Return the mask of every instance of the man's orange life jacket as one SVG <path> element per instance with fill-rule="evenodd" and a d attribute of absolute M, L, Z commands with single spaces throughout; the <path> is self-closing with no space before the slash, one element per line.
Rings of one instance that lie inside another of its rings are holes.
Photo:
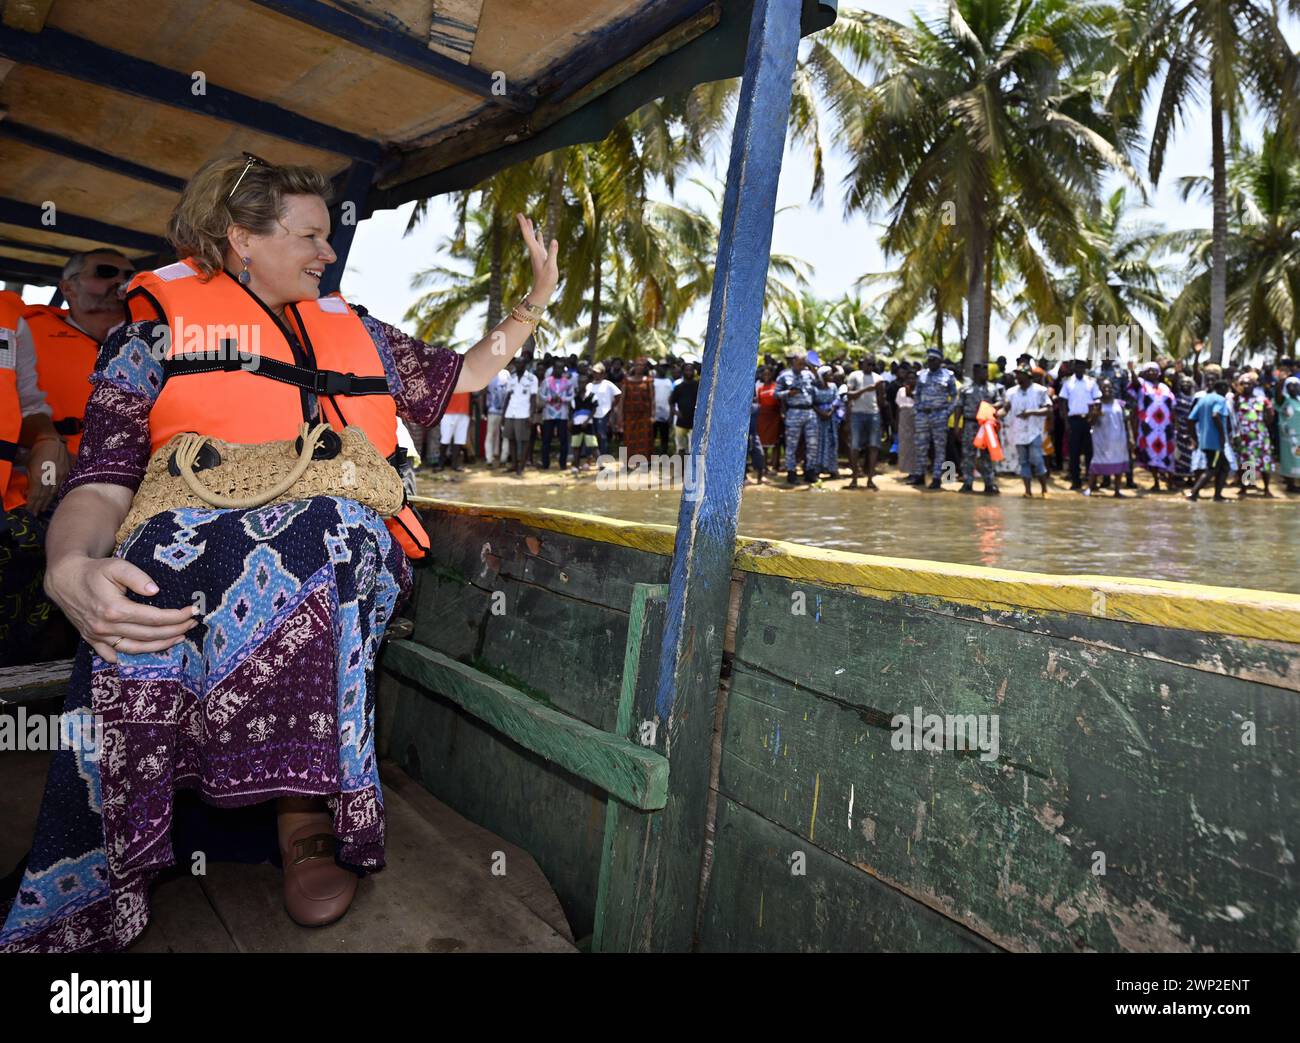
<path fill-rule="evenodd" d="M 22 316 L 31 331 L 35 347 L 38 384 L 46 396 L 56 430 L 64 436 L 68 451 L 74 454 L 78 452 L 87 401 L 92 389 L 89 378 L 95 367 L 99 346 L 94 338 L 73 326 L 68 320 L 70 313 L 66 310 L 43 305 L 27 306 Z"/>
<path fill-rule="evenodd" d="M 310 419 L 308 394 L 318 395 L 319 415 L 338 431 L 349 424 L 362 428 L 380 454 L 396 462 L 397 413 L 378 352 L 363 323 L 339 294 L 287 305 L 286 318 L 291 336 L 260 300 L 223 270 L 205 282 L 195 264 L 187 260 L 136 275 L 128 288 L 127 301 L 132 320 L 165 320 L 170 333 L 163 362 L 164 384 L 150 411 L 151 448 L 154 452 L 178 433 L 191 431 L 235 443 L 252 444 L 296 438 L 301 422 Z M 409 558 L 422 559 L 428 550 L 428 536 L 411 506 L 384 521 Z M 153 349 L 162 354 L 161 341 Z"/>
<path fill-rule="evenodd" d="M 18 294 L 8 291 L 0 291 L 0 495 L 5 510 L 10 510 L 22 505 L 26 499 L 26 484 L 22 475 L 13 475 L 13 464 L 17 454 L 22 423 L 22 411 L 18 392 L 16 371 L 17 357 L 17 327 L 19 318 L 27 306 Z"/>

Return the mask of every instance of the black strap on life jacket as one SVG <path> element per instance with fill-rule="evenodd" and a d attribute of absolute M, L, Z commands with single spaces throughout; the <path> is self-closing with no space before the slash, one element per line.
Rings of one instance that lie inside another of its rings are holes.
<path fill-rule="evenodd" d="M 0 440 L 0 461 L 6 461 L 10 462 L 15 461 L 19 447 L 19 443 L 4 440 Z"/>
<path fill-rule="evenodd" d="M 292 385 L 317 395 L 377 395 L 389 393 L 387 377 L 359 377 L 355 374 L 300 366 L 265 357 L 240 356 L 229 341 L 225 343 L 232 349 L 215 352 L 219 357 L 211 357 L 207 354 L 183 355 L 170 357 L 162 361 L 164 379 L 182 375 L 215 372 L 233 372 L 244 371 Z"/>

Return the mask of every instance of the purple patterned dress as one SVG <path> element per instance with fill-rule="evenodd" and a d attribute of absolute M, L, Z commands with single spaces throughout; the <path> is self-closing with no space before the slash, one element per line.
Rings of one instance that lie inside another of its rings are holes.
<path fill-rule="evenodd" d="M 411 591 L 411 566 L 377 514 L 352 500 L 325 496 L 251 509 L 179 509 L 162 512 L 140 525 L 116 552 L 150 575 L 161 591 L 146 602 L 167 609 L 198 602 L 205 615 L 181 642 L 159 653 L 122 654 L 110 665 L 81 640 L 63 710 L 100 716 L 102 745 L 59 749 L 52 757 L 34 842 L 16 896 L 0 893 L 0 951 L 106 951 L 129 947 L 148 923 L 148 886 L 158 872 L 172 863 L 173 795 L 181 788 L 195 789 L 205 803 L 222 809 L 252 805 L 289 795 L 324 795 L 333 817 L 340 861 L 365 874 L 384 866 L 384 811 L 373 741 L 374 659 L 385 625 Z M 60 493 L 91 482 L 138 487 L 150 454 L 149 411 L 162 385 L 161 367 L 150 352 L 154 322 L 123 326 L 100 349 L 77 466 Z M 363 321 L 378 349 L 400 417 L 436 426 L 459 376 L 462 358 L 364 315 Z"/>

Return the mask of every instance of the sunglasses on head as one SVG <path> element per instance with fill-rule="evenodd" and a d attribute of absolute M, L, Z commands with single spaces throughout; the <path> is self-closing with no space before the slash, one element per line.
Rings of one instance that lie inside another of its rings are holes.
<path fill-rule="evenodd" d="M 135 269 L 130 266 L 123 267 L 108 263 L 100 263 L 90 268 L 88 273 L 99 279 L 109 279 L 121 277 L 128 278 L 134 277 Z"/>
<path fill-rule="evenodd" d="M 264 166 L 271 166 L 266 161 L 249 152 L 242 152 L 246 162 L 242 171 L 228 195 L 227 200 L 231 199 L 246 174 L 253 164 L 258 164 Z"/>

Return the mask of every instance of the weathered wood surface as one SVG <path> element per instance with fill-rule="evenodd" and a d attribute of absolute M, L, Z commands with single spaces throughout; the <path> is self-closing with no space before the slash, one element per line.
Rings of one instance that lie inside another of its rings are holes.
<path fill-rule="evenodd" d="M 388 754 L 404 771 L 459 814 L 528 852 L 537 862 L 558 897 L 576 939 L 589 935 L 592 931 L 606 802 L 604 792 L 526 750 L 449 702 L 407 685 L 397 684 L 392 675 L 384 674 L 379 681 L 379 701 L 392 720 Z"/>
<path fill-rule="evenodd" d="M 995 946 L 979 935 L 951 921 L 737 803 L 723 799 L 717 812 L 714 875 L 705 899 L 699 950 L 718 952 L 964 952 L 997 951 Z"/>
<path fill-rule="evenodd" d="M 415 618 L 414 641 L 468 664 L 605 732 L 615 729 L 628 615 L 635 583 L 666 580 L 668 559 L 543 528 L 522 527 L 512 519 L 426 512 L 434 563 L 417 571 L 417 588 L 407 612 Z M 533 852 L 553 885 L 579 938 L 593 929 L 606 804 L 605 792 L 494 733 L 445 701 L 403 686 L 384 671 L 381 654 L 379 724 L 381 739 L 402 766 L 458 811 Z"/>
<path fill-rule="evenodd" d="M 1046 634 L 1300 691 L 1300 658 L 1295 645 L 1300 629 L 1289 635 L 1291 640 L 1234 635 L 1220 631 L 1216 621 L 1231 616 L 1237 593 L 1277 614 L 1263 629 L 1273 632 L 1286 629 L 1291 596 L 1179 584 L 1163 584 L 1201 604 L 1201 629 L 1133 622 L 1107 616 L 1109 593 L 1139 582 L 1107 577 L 1083 587 L 1092 597 L 1070 596 L 1071 610 L 993 604 L 991 597 L 970 599 L 970 571 L 1000 581 L 996 596 L 1008 599 L 1016 589 L 1016 577 L 1030 576 L 1036 581 L 1076 581 L 1080 577 L 1055 577 L 970 566 L 853 554 L 738 536 L 737 576 L 758 572 L 853 591 L 867 598 L 896 601 L 926 610 L 1037 634 Z M 424 500 L 422 504 L 451 526 L 497 522 L 525 528 L 543 540 L 550 532 L 588 542 L 643 551 L 653 557 L 671 555 L 675 528 L 547 509 L 508 508 Z M 948 598 L 940 592 L 947 571 L 960 568 L 963 572 Z"/>
<path fill-rule="evenodd" d="M 661 755 L 631 742 L 617 733 L 604 732 L 446 656 L 409 641 L 393 641 L 385 653 L 385 668 L 446 698 L 518 744 L 636 808 L 651 810 L 663 807 L 668 789 L 668 761 Z"/>
<path fill-rule="evenodd" d="M 1300 595 L 1295 594 L 1106 576 L 1053 575 L 932 561 L 852 553 L 741 535 L 736 538 L 735 570 L 777 576 L 818 584 L 853 588 L 866 597 L 878 599 L 925 598 L 948 605 L 1034 616 L 1066 615 L 1118 622 L 1146 624 L 1163 629 L 1236 636 L 1255 641 L 1294 643 L 1300 631 Z M 442 514 L 482 521 L 501 520 L 655 554 L 671 554 L 674 528 L 553 510 L 499 507 L 421 500 Z"/>
<path fill-rule="evenodd" d="M 1300 703 L 1294 693 L 1046 636 L 1034 636 L 779 578 L 750 577 L 731 680 L 720 780 L 721 792 L 1008 949 L 1238 950 L 1296 949 L 1300 893 L 1291 840 L 1300 830 Z M 922 713 L 988 715 L 998 721 L 998 757 L 985 761 L 978 752 L 897 750 L 891 744 L 891 718 Z"/>
<path fill-rule="evenodd" d="M 33 664 L 0 668 L 0 704 L 28 703 L 62 696 L 71 676 L 73 659 L 65 659 Z"/>
<path fill-rule="evenodd" d="M 655 880 L 648 946 L 657 951 L 687 951 L 693 946 L 706 840 L 710 759 L 746 449 L 739 432 L 748 424 L 759 329 L 764 302 L 774 214 L 799 37 L 800 6 L 784 0 L 754 0 L 722 208 L 718 251 L 701 369 L 699 399 L 689 461 L 694 481 L 681 498 L 665 617 L 663 647 L 655 689 L 655 709 L 674 777 L 667 807 L 661 814 L 662 844 L 646 852 L 644 871 Z"/>
<path fill-rule="evenodd" d="M 647 852 L 662 844 L 661 818 L 613 800 L 607 806 L 592 946 L 595 952 L 623 952 L 644 949 L 653 935 L 654 891 L 657 881 L 644 872 Z M 616 732 L 651 749 L 663 750 L 664 738 L 658 734 L 655 715 L 653 683 L 661 649 L 667 590 L 666 585 L 639 585 L 632 603 Z"/>
<path fill-rule="evenodd" d="M 1296 949 L 1297 894 L 1292 837 L 1297 833 L 1297 646 L 1287 642 L 1108 618 L 1105 614 L 995 604 L 782 576 L 781 548 L 772 545 L 761 570 L 734 573 L 721 692 L 728 693 L 723 738 L 715 763 L 722 806 L 704 895 L 701 948 L 941 948 L 971 934 L 1007 949 Z M 432 751 L 454 729 L 449 755 L 421 777 L 442 797 L 533 850 L 578 923 L 593 924 L 595 879 L 609 822 L 636 828 L 610 847 L 611 909 L 599 947 L 614 950 L 653 948 L 654 912 L 644 901 L 662 885 L 647 853 L 664 842 L 661 815 L 630 812 L 567 775 L 489 737 L 467 741 L 465 719 L 435 722 L 424 707 L 419 750 Z M 440 636 L 471 660 L 475 646 L 452 632 L 478 633 L 494 572 L 529 573 L 548 594 L 566 588 L 569 556 L 583 560 L 580 592 L 610 610 L 627 612 L 635 582 L 662 582 L 671 529 L 566 514 L 452 505 L 430 521 L 460 571 L 487 566 L 488 592 L 444 573 L 424 586 Z M 812 861 L 826 857 L 847 871 L 843 886 L 888 892 L 950 942 L 904 932 L 883 944 L 868 911 L 850 924 L 857 941 L 818 919 L 769 919 L 763 935 L 723 935 L 737 855 L 769 827 L 797 836 Z M 1001 758 L 893 750 L 888 717 L 919 704 L 928 712 L 998 713 Z M 653 653 L 642 647 L 631 728 L 654 717 Z M 506 781 L 488 795 L 474 789 L 485 762 Z M 590 665 L 567 672 L 573 685 L 590 684 Z M 1255 747 L 1239 745 L 1247 721 L 1255 725 Z M 806 616 L 790 612 L 795 591 L 805 594 Z M 509 673 L 511 646 L 504 642 L 498 666 Z M 852 562 L 826 575 L 855 579 Z M 1096 851 L 1105 856 L 1105 876 L 1095 876 Z M 485 562 L 481 542 L 494 540 Z"/>
<path fill-rule="evenodd" d="M 614 728 L 629 607 L 635 582 L 666 579 L 667 561 L 563 534 L 523 529 L 504 519 L 465 519 L 453 524 L 430 522 L 435 569 L 422 571 L 413 611 L 416 622 L 414 641 L 472 665 L 510 685 L 544 698 L 556 707 L 606 732 Z"/>
<path fill-rule="evenodd" d="M 303 928 L 290 921 L 282 906 L 282 872 L 274 866 L 209 861 L 205 876 L 192 876 L 186 861 L 160 875 L 151 891 L 150 924 L 129 951 L 150 953 L 239 952 L 431 952 L 500 951 L 573 952 L 573 939 L 554 893 L 529 854 L 458 815 L 389 763 L 380 764 L 387 826 L 385 869 L 362 880 L 352 907 L 340 922 L 323 928 Z M 49 762 L 49 753 L 0 753 L 0 875 L 7 873 L 30 846 Z"/>

